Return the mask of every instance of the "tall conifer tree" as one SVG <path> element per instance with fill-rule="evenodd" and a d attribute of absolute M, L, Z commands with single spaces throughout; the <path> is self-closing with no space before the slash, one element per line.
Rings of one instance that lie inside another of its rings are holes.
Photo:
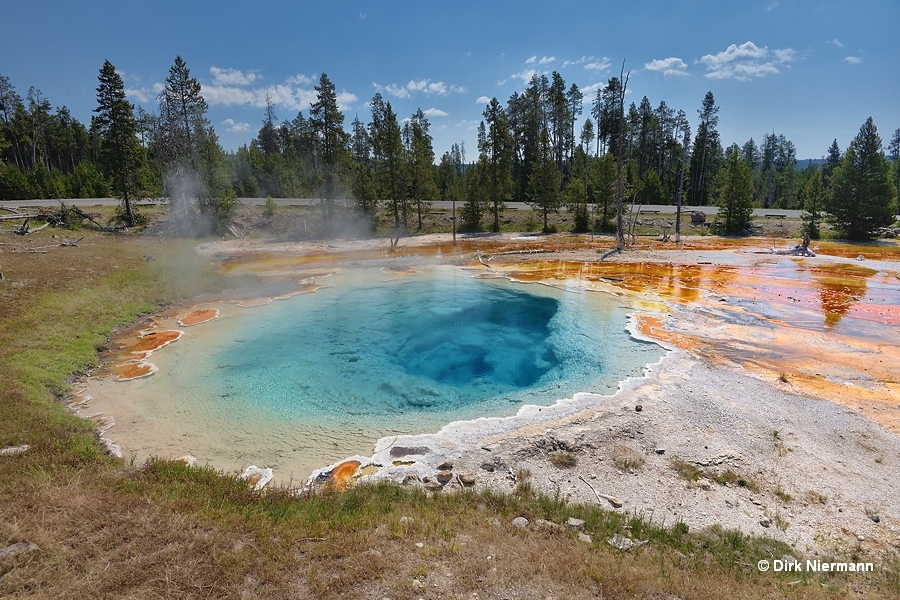
<path fill-rule="evenodd" d="M 134 116 L 133 107 L 127 100 L 122 79 L 110 61 L 106 60 L 100 71 L 98 79 L 96 116 L 94 120 L 100 137 L 100 147 L 99 156 L 102 167 L 111 180 L 113 192 L 124 201 L 124 220 L 128 226 L 134 226 L 136 219 L 132 204 L 132 198 L 136 185 L 136 175 L 141 151 L 137 137 L 138 125 Z"/>
<path fill-rule="evenodd" d="M 896 213 L 895 199 L 896 191 L 890 177 L 890 168 L 882 150 L 882 140 L 870 116 L 861 127 L 858 134 L 851 143 L 840 164 L 832 174 L 831 198 L 828 209 L 832 226 L 844 237 L 851 240 L 864 240 L 874 236 L 878 228 L 892 224 Z"/>

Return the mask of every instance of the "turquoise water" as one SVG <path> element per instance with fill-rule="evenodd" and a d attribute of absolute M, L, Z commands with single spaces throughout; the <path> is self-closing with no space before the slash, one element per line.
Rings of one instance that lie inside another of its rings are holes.
<path fill-rule="evenodd" d="M 611 303 L 605 306 L 599 294 L 568 292 L 544 286 L 516 284 L 503 280 L 477 280 L 456 269 L 434 269 L 413 277 L 389 277 L 378 272 L 335 282 L 335 286 L 260 309 L 258 315 L 248 315 L 234 332 L 235 340 L 211 356 L 217 368 L 206 377 L 206 386 L 227 401 L 232 410 L 258 410 L 280 419 L 333 419 L 347 416 L 387 423 L 410 413 L 470 412 L 479 415 L 526 402 L 547 404 L 578 391 L 607 391 L 618 382 L 621 371 L 659 358 L 659 347 L 634 340 L 626 333 L 624 309 Z"/>
<path fill-rule="evenodd" d="M 149 427 L 157 427 L 180 442 L 142 451 L 166 454 L 190 452 L 225 469 L 255 462 L 300 474 L 355 453 L 370 454 L 377 438 L 399 434 L 431 432 L 454 420 L 514 414 L 522 404 L 550 404 L 579 392 L 612 393 L 623 378 L 640 375 L 644 365 L 657 361 L 664 352 L 658 345 L 634 340 L 625 329 L 628 308 L 607 294 L 496 279 L 473 279 L 470 272 L 453 267 L 434 267 L 412 277 L 371 270 L 349 271 L 316 281 L 329 287 L 257 308 L 229 309 L 222 318 L 187 330 L 183 339 L 151 357 L 161 370 L 151 378 L 128 383 L 127 393 L 142 406 Z"/>

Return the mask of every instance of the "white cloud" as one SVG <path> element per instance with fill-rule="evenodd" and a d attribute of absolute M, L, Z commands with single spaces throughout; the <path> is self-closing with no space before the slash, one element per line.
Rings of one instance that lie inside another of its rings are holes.
<path fill-rule="evenodd" d="M 265 108 L 267 95 L 274 106 L 295 111 L 307 110 L 313 102 L 317 101 L 317 93 L 311 85 L 312 79 L 302 75 L 296 75 L 289 78 L 283 83 L 256 88 L 240 87 L 236 85 L 223 85 L 219 84 L 201 85 L 201 93 L 210 106 L 249 106 L 259 108 Z M 357 99 L 356 95 L 348 92 L 339 92 L 336 97 L 340 110 L 347 110 Z"/>
<path fill-rule="evenodd" d="M 224 125 L 227 131 L 234 133 L 241 133 L 246 132 L 250 130 L 250 124 L 241 122 L 235 122 L 233 119 L 229 118 L 222 121 L 222 125 Z"/>
<path fill-rule="evenodd" d="M 342 111 L 348 111 L 357 100 L 358 99 L 356 95 L 352 93 L 348 92 L 339 92 L 336 97 L 338 108 Z"/>
<path fill-rule="evenodd" d="M 844 58 L 844 62 L 846 62 L 850 64 L 858 64 L 862 62 L 862 58 L 855 56 L 848 56 Z"/>
<path fill-rule="evenodd" d="M 785 49 L 777 49 L 773 52 L 775 56 L 776 60 L 782 63 L 787 63 L 792 62 L 796 59 L 797 51 L 791 48 L 787 48 Z"/>
<path fill-rule="evenodd" d="M 788 64 L 796 59 L 797 52 L 791 48 L 779 49 L 771 51 L 766 47 L 759 47 L 749 41 L 739 46 L 734 44 L 730 45 L 727 49 L 714 55 L 710 54 L 704 55 L 699 61 L 707 66 L 706 77 L 712 79 L 733 79 L 744 81 L 772 74 L 780 73 L 778 66 Z"/>
<path fill-rule="evenodd" d="M 149 102 L 150 98 L 148 89 L 144 87 L 140 88 L 125 88 L 125 93 L 127 97 L 135 100 L 140 103 L 145 103 Z"/>
<path fill-rule="evenodd" d="M 836 38 L 831 40 L 828 43 L 833 45 L 839 48 L 844 48 L 844 44 L 838 39 Z"/>
<path fill-rule="evenodd" d="M 423 111 L 423 114 L 428 117 L 445 117 L 450 114 L 440 109 L 434 108 L 430 108 Z"/>
<path fill-rule="evenodd" d="M 408 98 L 418 93 L 433 95 L 445 96 L 454 93 L 464 93 L 468 90 L 462 86 L 449 85 L 441 81 L 432 81 L 429 79 L 422 79 L 418 80 L 411 80 L 405 85 L 399 85 L 393 83 L 383 87 L 376 83 L 372 84 L 380 91 L 383 90 L 389 94 L 398 98 Z"/>
<path fill-rule="evenodd" d="M 584 64 L 584 68 L 589 70 L 600 71 L 605 71 L 611 66 L 611 62 L 608 58 L 604 57 L 599 60 L 593 60 Z"/>
<path fill-rule="evenodd" d="M 251 71 L 246 73 L 235 69 L 227 68 L 225 69 L 214 66 L 210 66 L 210 72 L 213 76 L 213 83 L 217 85 L 252 85 L 260 76 L 256 73 Z"/>
<path fill-rule="evenodd" d="M 297 74 L 286 79 L 285 83 L 295 85 L 309 85 L 314 83 L 314 79 L 310 77 L 303 74 Z"/>
<path fill-rule="evenodd" d="M 585 103 L 589 97 L 592 101 L 596 96 L 597 91 L 604 89 L 608 85 L 604 82 L 599 82 L 586 86 L 580 89 L 585 99 Z"/>
<path fill-rule="evenodd" d="M 530 56 L 525 62 L 526 65 L 531 65 L 535 64 L 546 65 L 550 64 L 556 61 L 556 56 L 545 56 L 538 60 L 537 55 Z"/>
<path fill-rule="evenodd" d="M 521 79 L 526 85 L 530 82 L 533 76 L 537 75 L 539 73 L 534 69 L 525 69 L 517 73 L 511 75 L 510 78 L 515 79 Z M 508 79 L 503 80 L 504 84 Z"/>
<path fill-rule="evenodd" d="M 598 58 L 594 56 L 583 55 L 580 58 L 572 60 L 568 59 L 564 60 L 562 64 L 562 69 L 571 66 L 583 66 L 585 69 L 597 71 L 602 71 L 607 69 L 612 65 L 611 60 L 607 57 Z"/>
<path fill-rule="evenodd" d="M 482 95 L 476 100 L 476 104 L 487 104 L 490 102 L 490 98 L 486 96 Z"/>
<path fill-rule="evenodd" d="M 394 84 L 390 84 L 387 86 L 382 88 L 376 85 L 376 89 L 382 89 L 389 94 L 398 98 L 407 98 L 410 96 L 410 92 L 404 87 Z"/>
<path fill-rule="evenodd" d="M 730 45 L 726 50 L 715 55 L 706 55 L 701 58 L 701 62 L 711 67 L 732 63 L 736 61 L 743 60 L 757 59 L 765 57 L 768 51 L 767 47 L 761 48 L 757 47 L 753 42 L 748 41 L 739 46 L 734 44 Z"/>
<path fill-rule="evenodd" d="M 656 59 L 644 64 L 644 69 L 651 71 L 662 72 L 665 77 L 676 75 L 683 76 L 688 74 L 686 70 L 688 66 L 682 59 L 675 57 L 671 57 L 663 59 Z"/>

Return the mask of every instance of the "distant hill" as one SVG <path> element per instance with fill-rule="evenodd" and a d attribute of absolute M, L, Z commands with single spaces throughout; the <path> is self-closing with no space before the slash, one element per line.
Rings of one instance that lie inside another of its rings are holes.
<path fill-rule="evenodd" d="M 801 159 L 797 161 L 797 168 L 803 170 L 808 168 L 812 165 L 819 166 L 825 162 L 825 158 L 812 158 L 808 159 Z"/>

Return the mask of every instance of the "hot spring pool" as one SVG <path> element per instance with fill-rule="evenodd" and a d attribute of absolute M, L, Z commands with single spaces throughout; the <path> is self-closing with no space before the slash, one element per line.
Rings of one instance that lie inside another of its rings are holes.
<path fill-rule="evenodd" d="M 371 454 L 375 440 L 385 436 L 434 431 L 450 421 L 514 414 L 522 404 L 549 404 L 580 391 L 612 393 L 622 379 L 640 374 L 644 365 L 657 361 L 664 351 L 658 345 L 633 339 L 625 329 L 628 310 L 617 298 L 601 293 L 511 282 L 505 279 L 475 279 L 470 272 L 449 266 L 428 268 L 413 276 L 375 270 L 347 270 L 316 281 L 329 287 L 252 309 L 230 308 L 219 320 L 187 329 L 185 337 L 149 358 L 161 369 L 150 378 L 123 383 L 97 382 L 102 386 L 113 386 L 135 406 L 115 427 L 119 443 L 140 458 L 146 455 L 177 456 L 188 453 L 221 469 L 236 470 L 251 463 L 273 467 L 278 475 L 303 478 L 314 469 L 353 454 Z"/>

